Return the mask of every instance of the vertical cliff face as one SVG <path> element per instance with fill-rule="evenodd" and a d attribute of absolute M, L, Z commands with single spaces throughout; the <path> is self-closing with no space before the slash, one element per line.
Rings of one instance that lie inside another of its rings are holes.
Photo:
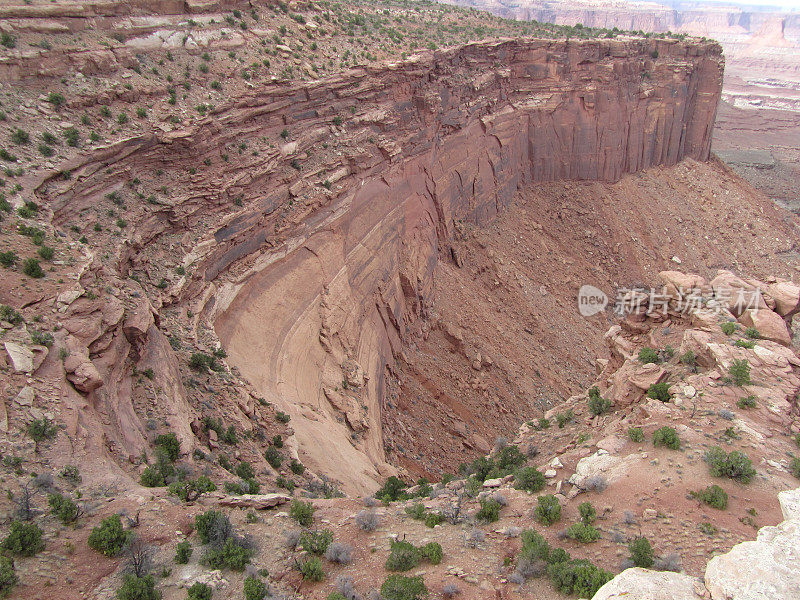
<path fill-rule="evenodd" d="M 52 201 L 57 224 L 74 223 L 120 176 L 164 169 L 180 186 L 168 206 L 131 208 L 135 231 L 118 250 L 119 270 L 147 273 L 164 256 L 179 250 L 193 272 L 159 301 L 167 306 L 190 302 L 195 329 L 212 322 L 229 359 L 266 399 L 289 413 L 306 463 L 322 472 L 338 475 L 350 491 L 368 491 L 392 469 L 384 460 L 380 415 L 388 375 L 406 342 L 416 335 L 436 300 L 436 264 L 450 258 L 449 240 L 456 222 L 487 223 L 511 201 L 517 189 L 539 182 L 563 179 L 612 181 L 650 166 L 674 164 L 685 157 L 707 160 L 724 64 L 717 44 L 657 40 L 513 41 L 474 44 L 298 86 L 267 86 L 232 104 L 218 107 L 192 128 L 127 141 L 103 150 L 73 169 L 69 184 L 54 178 L 43 182 L 38 192 Z M 286 130 L 281 146 L 264 153 L 244 154 L 217 171 L 189 168 L 220 156 L 224 149 L 250 137 L 278 138 Z M 322 142 L 332 136 L 345 143 L 335 149 Z"/>
<path fill-rule="evenodd" d="M 305 227 L 268 267 L 255 269 L 239 282 L 232 300 L 214 308 L 216 328 L 234 361 L 259 389 L 272 392 L 292 413 L 300 444 L 326 472 L 343 472 L 337 465 L 348 464 L 349 484 L 369 488 L 385 471 L 380 423 L 381 402 L 385 394 L 384 375 L 402 349 L 402 342 L 417 330 L 420 320 L 435 303 L 437 261 L 450 259 L 448 241 L 454 222 L 486 223 L 509 203 L 520 186 L 557 179 L 612 180 L 650 166 L 673 164 L 685 156 L 706 160 L 722 74 L 717 47 L 660 46 L 658 62 L 651 58 L 653 48 L 644 43 L 579 43 L 508 42 L 473 46 L 371 74 L 370 81 L 350 80 L 336 90 L 339 98 L 356 98 L 359 106 L 370 106 L 363 118 L 376 133 L 385 136 L 380 154 L 352 158 L 348 166 L 347 190 L 328 209 L 305 221 Z M 294 107 L 302 115 L 322 110 L 329 96 L 322 93 L 322 101 L 313 98 Z M 364 381 L 349 374 L 360 369 L 368 376 Z"/>

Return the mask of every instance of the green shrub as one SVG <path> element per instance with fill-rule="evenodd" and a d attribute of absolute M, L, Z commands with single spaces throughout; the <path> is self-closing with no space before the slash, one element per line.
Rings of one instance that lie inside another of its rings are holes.
<path fill-rule="evenodd" d="M 680 356 L 679 361 L 683 364 L 693 369 L 698 366 L 697 357 L 694 351 L 688 349 L 687 352 Z"/>
<path fill-rule="evenodd" d="M 39 144 L 38 147 L 39 152 L 45 157 L 51 157 L 55 154 L 55 150 L 51 146 L 44 144 Z"/>
<path fill-rule="evenodd" d="M 754 408 L 757 406 L 756 399 L 754 395 L 749 395 L 738 400 L 737 403 L 738 408 L 743 409 Z"/>
<path fill-rule="evenodd" d="M 217 548 L 212 547 L 208 550 L 203 558 L 203 562 L 212 568 L 219 569 L 227 568 L 236 571 L 242 571 L 249 562 L 253 554 L 252 550 L 244 546 L 241 541 L 230 536 L 221 547 Z"/>
<path fill-rule="evenodd" d="M 73 127 L 69 127 L 63 131 L 63 136 L 66 141 L 68 146 L 73 147 L 77 147 L 79 144 L 79 133 L 77 129 Z"/>
<path fill-rule="evenodd" d="M 58 428 L 49 418 L 44 417 L 40 419 L 35 419 L 30 422 L 27 429 L 28 434 L 34 442 L 34 452 L 38 454 L 39 444 L 43 441 L 54 438 L 57 434 Z"/>
<path fill-rule="evenodd" d="M 580 516 L 583 523 L 587 525 L 593 523 L 596 519 L 596 511 L 591 503 L 587 501 L 582 503 L 578 507 Z"/>
<path fill-rule="evenodd" d="M 0 265 L 6 268 L 10 268 L 17 262 L 18 258 L 17 254 L 13 251 L 8 251 L 0 253 Z"/>
<path fill-rule="evenodd" d="M 514 485 L 515 489 L 528 491 L 531 492 L 538 492 L 544 488 L 546 481 L 545 477 L 540 471 L 533 467 L 524 467 L 516 471 L 514 478 Z"/>
<path fill-rule="evenodd" d="M 12 558 L 0 554 L 0 598 L 4 598 L 10 594 L 13 588 L 18 582 L 18 578 L 15 573 L 14 563 Z"/>
<path fill-rule="evenodd" d="M 215 532 L 220 529 L 230 530 L 232 527 L 228 518 L 224 513 L 212 509 L 200 514 L 196 515 L 194 520 L 195 528 L 202 543 L 207 544 L 216 537 Z"/>
<path fill-rule="evenodd" d="M 62 524 L 67 525 L 76 521 L 81 515 L 83 511 L 75 502 L 68 497 L 66 497 L 59 493 L 55 493 L 48 496 L 48 503 L 51 509 L 51 513 L 60 520 Z"/>
<path fill-rule="evenodd" d="M 290 422 L 291 416 L 288 414 L 281 411 L 276 411 L 276 420 L 282 424 L 286 424 Z"/>
<path fill-rule="evenodd" d="M 235 473 L 237 476 L 245 480 L 254 479 L 255 475 L 254 471 L 250 463 L 246 461 L 242 461 L 236 466 Z"/>
<path fill-rule="evenodd" d="M 509 472 L 515 468 L 524 464 L 528 461 L 516 445 L 509 445 L 502 448 L 498 453 L 495 460 L 498 470 L 505 473 Z"/>
<path fill-rule="evenodd" d="M 538 504 L 534 510 L 534 515 L 537 521 L 546 526 L 550 525 L 560 520 L 561 516 L 561 507 L 557 498 L 553 495 L 549 494 L 538 497 Z"/>
<path fill-rule="evenodd" d="M 184 502 L 194 501 L 204 493 L 217 490 L 217 486 L 206 476 L 201 476 L 194 480 L 190 480 L 176 481 L 170 484 L 168 489 L 169 493 L 176 496 Z"/>
<path fill-rule="evenodd" d="M 43 549 L 45 545 L 42 539 L 42 531 L 35 523 L 29 522 L 14 521 L 11 525 L 9 535 L 3 540 L 1 545 L 3 549 L 13 554 L 29 557 L 35 555 Z"/>
<path fill-rule="evenodd" d="M 162 434 L 157 437 L 154 444 L 163 450 L 171 461 L 176 461 L 180 454 L 180 443 L 175 433 L 170 431 L 170 433 Z"/>
<path fill-rule="evenodd" d="M 643 347 L 638 354 L 638 360 L 643 364 L 655 364 L 660 362 L 660 359 L 658 353 L 655 349 L 647 347 Z"/>
<path fill-rule="evenodd" d="M 436 542 L 430 542 L 423 546 L 420 550 L 423 558 L 433 565 L 439 565 L 443 557 L 443 551 L 441 545 Z"/>
<path fill-rule="evenodd" d="M 549 545 L 542 535 L 532 530 L 526 530 L 521 533 L 522 546 L 520 554 L 518 558 L 518 566 L 521 562 L 528 561 L 532 562 L 541 561 L 549 562 L 551 551 Z"/>
<path fill-rule="evenodd" d="M 628 436 L 631 441 L 635 443 L 640 443 L 644 441 L 644 434 L 642 428 L 638 427 L 630 427 L 628 430 Z"/>
<path fill-rule="evenodd" d="M 187 589 L 187 600 L 210 600 L 214 590 L 207 584 L 200 582 L 196 582 Z"/>
<path fill-rule="evenodd" d="M 729 321 L 727 321 L 720 324 L 720 327 L 723 333 L 729 336 L 739 329 L 739 324 Z"/>
<path fill-rule="evenodd" d="M 746 329 L 744 333 L 746 337 L 747 337 L 751 339 L 758 339 L 762 338 L 760 332 L 755 328 L 751 327 Z"/>
<path fill-rule="evenodd" d="M 422 576 L 416 576 L 410 577 L 399 575 L 390 575 L 383 583 L 380 590 L 381 597 L 385 600 L 421 600 L 428 597 L 428 591 L 426 587 Z"/>
<path fill-rule="evenodd" d="M 591 413 L 594 416 L 602 415 L 609 411 L 612 405 L 611 401 L 604 398 L 600 395 L 599 387 L 594 386 L 588 390 L 588 406 Z"/>
<path fill-rule="evenodd" d="M 166 483 L 163 476 L 157 468 L 151 465 L 148 465 L 141 474 L 140 479 L 140 484 L 145 487 L 161 487 L 166 485 Z"/>
<path fill-rule="evenodd" d="M 299 563 L 298 568 L 304 580 L 318 582 L 324 579 L 325 575 L 321 560 L 316 557 L 311 557 Z"/>
<path fill-rule="evenodd" d="M 54 105 L 56 108 L 60 108 L 64 104 L 66 100 L 62 94 L 55 92 L 50 92 L 47 97 L 47 101 Z"/>
<path fill-rule="evenodd" d="M 155 589 L 155 581 L 152 575 L 148 575 L 143 577 L 139 577 L 132 573 L 128 573 L 124 575 L 122 586 L 117 591 L 117 598 L 120 600 L 159 600 L 161 597 L 161 593 Z"/>
<path fill-rule="evenodd" d="M 669 391 L 669 384 L 665 382 L 659 382 L 661 383 L 656 383 L 650 386 L 647 391 L 647 397 L 658 400 L 662 402 L 668 402 L 671 398 Z"/>
<path fill-rule="evenodd" d="M 390 476 L 381 488 L 375 492 L 374 497 L 381 500 L 387 499 L 389 501 L 397 501 L 404 493 L 407 486 L 404 482 L 395 476 Z"/>
<path fill-rule="evenodd" d="M 267 594 L 267 587 L 261 579 L 251 576 L 247 576 L 244 581 L 244 594 L 245 600 L 262 600 Z"/>
<path fill-rule="evenodd" d="M 274 469 L 278 469 L 282 463 L 283 457 L 275 446 L 269 446 L 266 450 L 264 456 L 267 461 Z"/>
<path fill-rule="evenodd" d="M 415 520 L 422 520 L 425 518 L 426 512 L 425 508 L 423 504 L 419 502 L 405 508 L 405 513 Z"/>
<path fill-rule="evenodd" d="M 291 502 L 289 514 L 294 519 L 303 527 L 310 527 L 313 523 L 313 515 L 315 511 L 312 502 L 304 502 L 296 499 Z"/>
<path fill-rule="evenodd" d="M 291 459 L 289 466 L 290 470 L 295 474 L 299 475 L 304 473 L 305 469 L 304 465 L 296 459 Z"/>
<path fill-rule="evenodd" d="M 476 514 L 476 518 L 480 521 L 487 522 L 495 522 L 499 520 L 499 514 L 501 507 L 500 503 L 490 498 L 482 498 L 480 501 L 480 508 Z"/>
<path fill-rule="evenodd" d="M 16 47 L 16 40 L 13 36 L 6 32 L 2 32 L 0 35 L 0 45 L 10 49 Z"/>
<path fill-rule="evenodd" d="M 550 420 L 544 417 L 540 417 L 538 420 L 537 424 L 537 428 L 540 430 L 544 430 L 549 428 L 551 424 Z"/>
<path fill-rule="evenodd" d="M 11 139 L 14 144 L 21 145 L 28 144 L 30 140 L 30 137 L 28 133 L 21 129 L 17 128 L 11 132 Z"/>
<path fill-rule="evenodd" d="M 735 385 L 740 387 L 751 383 L 750 372 L 750 366 L 748 361 L 744 359 L 734 359 L 728 371 L 730 378 Z"/>
<path fill-rule="evenodd" d="M 589 543 L 597 541 L 601 536 L 599 531 L 593 526 L 582 522 L 578 522 L 569 527 L 566 532 L 567 537 L 574 539 L 583 543 Z"/>
<path fill-rule="evenodd" d="M 800 457 L 793 457 L 789 465 L 789 470 L 792 475 L 800 480 Z"/>
<path fill-rule="evenodd" d="M 719 447 L 715 446 L 706 451 L 704 459 L 708 463 L 712 475 L 718 477 L 726 477 L 737 480 L 741 483 L 746 484 L 750 482 L 756 473 L 749 458 L 742 452 L 734 450 L 728 454 Z"/>
<path fill-rule="evenodd" d="M 43 278 L 45 274 L 40 265 L 39 261 L 36 258 L 30 257 L 23 262 L 23 273 L 28 276 L 34 278 Z"/>
<path fill-rule="evenodd" d="M 52 247 L 43 245 L 37 251 L 37 253 L 42 259 L 50 261 L 54 257 L 55 251 Z"/>
<path fill-rule="evenodd" d="M 572 408 L 564 412 L 556 414 L 556 419 L 559 428 L 563 428 L 567 424 L 574 421 L 574 414 Z"/>
<path fill-rule="evenodd" d="M 410 543 L 402 540 L 391 541 L 391 549 L 390 554 L 385 564 L 385 568 L 390 571 L 406 571 L 416 567 L 419 563 L 421 556 L 420 550 Z"/>
<path fill-rule="evenodd" d="M 649 568 L 654 564 L 654 552 L 648 539 L 642 536 L 640 536 L 631 541 L 628 546 L 630 555 L 630 559 L 636 567 Z"/>
<path fill-rule="evenodd" d="M 664 426 L 653 432 L 653 442 L 654 446 L 664 446 L 670 449 L 677 450 L 680 448 L 680 440 L 675 429 L 667 426 Z"/>
<path fill-rule="evenodd" d="M 190 542 L 187 540 L 178 543 L 176 547 L 176 552 L 174 560 L 177 564 L 187 564 L 193 552 Z"/>
<path fill-rule="evenodd" d="M 613 574 L 600 569 L 587 560 L 569 560 L 552 563 L 548 566 L 548 573 L 554 586 L 563 594 L 574 594 L 583 598 L 591 598 L 602 586 L 613 578 Z"/>
<path fill-rule="evenodd" d="M 438 513 L 432 512 L 425 515 L 424 520 L 426 527 L 433 528 L 438 525 L 442 522 L 442 516 Z"/>
<path fill-rule="evenodd" d="M 131 537 L 131 533 L 123 530 L 121 519 L 119 514 L 115 514 L 103 519 L 100 525 L 94 528 L 90 534 L 88 540 L 88 545 L 93 549 L 107 556 L 111 557 L 119 555 L 127 546 Z"/>
<path fill-rule="evenodd" d="M 728 506 L 728 494 L 719 486 L 715 484 L 710 486 L 709 486 L 703 490 L 690 492 L 692 496 L 712 507 L 723 510 Z"/>
<path fill-rule="evenodd" d="M 756 343 L 755 342 L 751 340 L 747 340 L 739 339 L 734 342 L 735 346 L 747 349 L 751 349 L 755 348 Z"/>
<path fill-rule="evenodd" d="M 323 555 L 333 540 L 333 533 L 329 530 L 321 530 L 319 531 L 303 531 L 300 536 L 299 541 L 300 546 L 307 552 L 314 554 Z"/>

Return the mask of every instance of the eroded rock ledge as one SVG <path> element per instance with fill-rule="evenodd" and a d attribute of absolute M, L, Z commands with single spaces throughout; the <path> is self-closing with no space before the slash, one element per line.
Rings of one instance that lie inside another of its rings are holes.
<path fill-rule="evenodd" d="M 574 179 L 610 181 L 653 165 L 671 165 L 685 157 L 707 160 L 722 77 L 721 49 L 713 43 L 633 39 L 576 41 L 514 40 L 478 43 L 297 86 L 273 85 L 254 90 L 250 96 L 216 108 L 194 125 L 136 138 L 102 149 L 79 164 L 69 165 L 73 176 L 68 182 L 54 174 L 42 181 L 37 193 L 50 201 L 57 226 L 88 229 L 84 213 L 131 178 L 161 170 L 176 184 L 168 202 L 128 206 L 128 238 L 116 247 L 116 269 L 123 275 L 134 272 L 157 283 L 164 256 L 173 256 L 193 270 L 152 301 L 155 307 L 190 304 L 194 328 L 211 321 L 234 364 L 264 397 L 291 414 L 300 445 L 320 471 L 340 475 L 350 490 L 367 491 L 391 469 L 384 461 L 380 425 L 385 373 L 435 301 L 436 262 L 450 259 L 449 239 L 456 221 L 485 224 L 508 204 L 518 188 L 539 181 Z M 254 135 L 282 141 L 269 152 L 241 154 L 218 168 L 203 169 L 204 162 L 218 164 L 226 148 Z M 342 143 L 336 151 L 319 151 L 331 133 Z"/>

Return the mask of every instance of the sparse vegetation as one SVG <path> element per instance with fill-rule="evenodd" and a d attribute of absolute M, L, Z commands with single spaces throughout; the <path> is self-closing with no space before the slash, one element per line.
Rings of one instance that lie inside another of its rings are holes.
<path fill-rule="evenodd" d="M 734 385 L 741 387 L 745 385 L 749 385 L 751 383 L 750 372 L 750 363 L 745 359 L 734 359 L 728 371 L 728 373 Z"/>
<path fill-rule="evenodd" d="M 728 504 L 728 494 L 719 486 L 715 484 L 702 490 L 690 492 L 692 496 L 710 506 L 717 509 L 722 510 L 726 509 Z"/>
<path fill-rule="evenodd" d="M 653 442 L 654 446 L 663 446 L 673 450 L 679 450 L 681 444 L 677 433 L 675 429 L 668 426 L 663 426 L 655 431 L 653 434 Z"/>
<path fill-rule="evenodd" d="M 34 556 L 44 549 L 45 545 L 42 536 L 43 532 L 36 524 L 31 522 L 12 521 L 8 536 L 4 538 L 0 546 L 9 553 L 26 557 Z"/>
<path fill-rule="evenodd" d="M 745 484 L 750 482 L 756 473 L 749 458 L 743 453 L 737 450 L 727 453 L 718 446 L 714 446 L 705 453 L 704 459 L 708 464 L 712 475 L 716 477 L 727 477 Z"/>
<path fill-rule="evenodd" d="M 644 440 L 644 435 L 643 431 L 641 427 L 630 427 L 628 430 L 628 436 L 631 441 L 635 443 L 642 443 Z"/>
<path fill-rule="evenodd" d="M 303 527 L 310 527 L 313 523 L 313 515 L 315 510 L 312 503 L 294 499 L 291 501 L 289 515 Z"/>
<path fill-rule="evenodd" d="M 609 411 L 612 405 L 611 401 L 602 397 L 597 386 L 594 386 L 588 390 L 588 406 L 591 413 L 594 416 L 602 415 Z"/>
<path fill-rule="evenodd" d="M 89 547 L 107 556 L 113 557 L 121 554 L 131 540 L 131 533 L 123 529 L 120 515 L 116 514 L 102 520 L 101 524 L 93 529 L 88 539 L 88 543 Z"/>
<path fill-rule="evenodd" d="M 654 560 L 654 553 L 651 545 L 649 541 L 646 537 L 640 536 L 631 541 L 628 546 L 630 555 L 630 559 L 636 567 L 649 568 L 653 566 Z"/>
<path fill-rule="evenodd" d="M 647 393 L 647 397 L 658 400 L 662 402 L 669 402 L 671 398 L 669 391 L 669 384 L 665 382 L 660 382 L 652 385 L 648 388 Z"/>
<path fill-rule="evenodd" d="M 534 518 L 544 525 L 548 526 L 560 520 L 561 516 L 561 506 L 558 500 L 554 495 L 549 494 L 547 495 L 539 496 L 537 505 L 534 510 Z"/>

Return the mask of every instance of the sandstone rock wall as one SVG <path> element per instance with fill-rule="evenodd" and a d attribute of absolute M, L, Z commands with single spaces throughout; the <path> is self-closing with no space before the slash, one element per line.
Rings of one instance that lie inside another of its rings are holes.
<path fill-rule="evenodd" d="M 722 77 L 722 59 L 718 45 L 659 40 L 513 41 L 474 44 L 298 86 L 275 85 L 258 88 L 245 98 L 217 108 L 191 126 L 128 140 L 104 149 L 71 168 L 74 178 L 45 177 L 37 192 L 49 201 L 59 226 L 79 221 L 82 210 L 138 172 L 166 169 L 179 185 L 167 206 L 130 207 L 133 230 L 118 250 L 118 270 L 146 272 L 167 247 L 180 247 L 193 273 L 156 302 L 157 306 L 193 301 L 196 326 L 212 321 L 230 359 L 266 398 L 291 414 L 300 445 L 322 472 L 346 474 L 350 491 L 366 491 L 391 470 L 384 462 L 379 417 L 386 373 L 435 300 L 436 263 L 449 256 L 448 240 L 455 222 L 486 223 L 508 204 L 519 186 L 560 179 L 616 181 L 624 175 L 655 165 L 671 165 L 685 157 L 707 160 Z M 222 168 L 203 170 L 204 159 L 218 160 L 223 149 L 253 134 L 279 140 L 282 129 L 292 134 L 268 155 L 241 154 Z M 288 169 L 310 158 L 330 131 L 350 142 L 345 149 L 312 168 Z"/>

